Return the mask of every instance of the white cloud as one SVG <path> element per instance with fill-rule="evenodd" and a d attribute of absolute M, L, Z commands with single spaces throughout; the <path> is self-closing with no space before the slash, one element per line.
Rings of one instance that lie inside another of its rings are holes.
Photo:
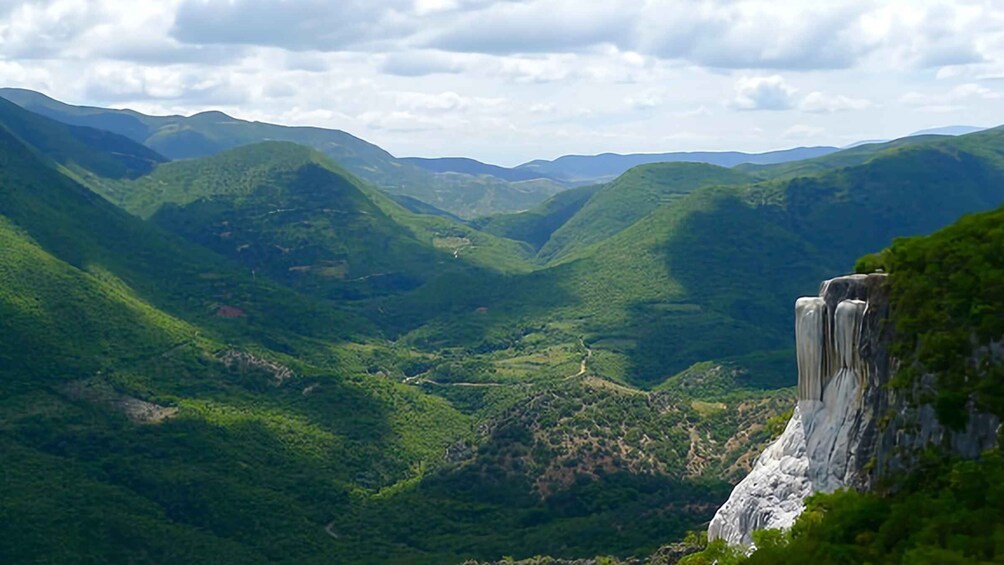
<path fill-rule="evenodd" d="M 401 76 L 424 76 L 434 74 L 456 74 L 464 71 L 466 67 L 457 55 L 433 51 L 421 50 L 391 53 L 386 56 L 380 68 L 383 73 Z"/>
<path fill-rule="evenodd" d="M 805 112 L 814 113 L 831 113 L 866 109 L 872 107 L 873 103 L 867 99 L 853 98 L 842 95 L 833 95 L 815 91 L 805 96 L 799 104 L 799 108 Z"/>
<path fill-rule="evenodd" d="M 741 110 L 784 110 L 792 108 L 795 104 L 794 99 L 795 89 L 789 86 L 780 75 L 757 77 L 741 77 L 735 86 L 735 94 L 730 103 L 731 107 Z"/>
<path fill-rule="evenodd" d="M 507 57 L 495 59 L 491 65 L 493 74 L 521 84 L 536 83 L 547 83 L 564 81 L 578 74 L 577 58 L 573 55 L 550 55 L 535 58 L 519 57 Z"/>
<path fill-rule="evenodd" d="M 965 109 L 967 105 L 983 101 L 1004 100 L 1004 91 L 993 89 L 977 83 L 963 83 L 947 91 L 930 94 L 913 91 L 903 95 L 898 99 L 901 103 L 915 107 L 922 111 L 943 113 Z"/>
<path fill-rule="evenodd" d="M 55 2 L 23 3 L 9 11 L 0 25 L 0 45 L 5 58 L 34 59 L 42 59 L 57 54 L 74 41 L 88 29 L 101 21 L 101 5 L 93 3 L 64 0 Z"/>
<path fill-rule="evenodd" d="M 505 104 L 505 99 L 499 98 L 465 97 L 453 92 L 449 91 L 436 94 L 432 94 L 417 92 L 402 92 L 394 93 L 396 107 L 429 112 L 462 112 L 472 108 L 494 108 Z"/>
<path fill-rule="evenodd" d="M 874 47 L 873 43 L 862 39 L 857 32 L 858 20 L 863 10 L 848 2 L 815 3 L 711 0 L 680 0 L 647 3 L 639 18 L 638 33 L 641 50 L 659 56 L 711 67 L 759 69 L 825 69 L 851 67 L 860 57 Z"/>
<path fill-rule="evenodd" d="M 414 6 L 414 10 L 416 14 L 421 16 L 443 12 L 454 10 L 458 8 L 461 4 L 456 0 L 415 0 Z"/>
<path fill-rule="evenodd" d="M 400 14 L 413 6 L 404 0 L 340 0 L 336 3 L 320 0 L 232 0 L 226 1 L 184 0 L 178 8 L 171 32 L 172 36 L 185 43 L 210 44 L 267 45 L 296 50 L 338 50 L 361 42 L 410 34 L 417 27 L 417 22 Z"/>
<path fill-rule="evenodd" d="M 629 108 L 636 110 L 649 110 L 660 107 L 664 102 L 664 97 L 662 92 L 654 90 L 648 90 L 637 93 L 639 94 L 627 97 L 624 101 Z"/>
<path fill-rule="evenodd" d="M 930 112 L 940 112 L 937 123 L 996 123 L 1004 113 L 1004 4 L 973 0 L 833 0 L 825 4 L 775 0 L 344 0 L 0 0 L 0 76 L 4 85 L 36 88 L 68 102 L 132 107 L 142 111 L 192 113 L 212 108 L 249 119 L 340 128 L 399 153 L 462 154 L 503 162 L 572 153 L 722 149 L 760 150 L 816 140 L 825 132 L 827 139 L 889 138 L 930 125 Z"/>
<path fill-rule="evenodd" d="M 817 137 L 825 131 L 821 128 L 802 124 L 797 124 L 788 128 L 783 132 L 781 137 L 788 140 L 801 141 L 812 139 Z"/>
<path fill-rule="evenodd" d="M 546 103 L 538 103 L 531 105 L 528 109 L 529 112 L 535 114 L 548 114 L 553 113 L 557 109 L 554 104 Z"/>
<path fill-rule="evenodd" d="M 508 54 L 576 51 L 587 46 L 605 43 L 621 44 L 627 41 L 633 27 L 633 16 L 635 12 L 630 5 L 638 2 L 616 2 L 609 0 L 592 0 L 588 3 L 577 0 L 548 0 L 550 1 L 508 2 L 493 3 L 481 10 L 467 14 L 449 24 L 441 31 L 432 34 L 428 45 L 447 50 L 496 54 Z"/>

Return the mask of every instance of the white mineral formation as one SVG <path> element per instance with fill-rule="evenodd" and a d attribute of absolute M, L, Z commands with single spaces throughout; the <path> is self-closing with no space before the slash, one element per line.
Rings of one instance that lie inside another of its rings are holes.
<path fill-rule="evenodd" d="M 826 281 L 819 297 L 800 298 L 796 303 L 796 340 L 798 373 L 798 402 L 792 417 L 782 435 L 761 454 L 749 475 L 736 486 L 727 502 L 718 510 L 708 529 L 709 539 L 723 539 L 731 545 L 752 545 L 752 532 L 759 529 L 790 527 L 804 508 L 804 499 L 814 492 L 831 492 L 849 483 L 850 474 L 857 469 L 854 445 L 861 425 L 860 394 L 866 380 L 867 365 L 862 361 L 860 350 L 863 317 L 868 306 L 866 302 L 854 299 L 839 300 L 840 296 L 855 295 L 853 288 L 863 280 L 858 275 Z M 841 288 L 844 293 L 839 296 L 829 294 L 831 288 Z"/>

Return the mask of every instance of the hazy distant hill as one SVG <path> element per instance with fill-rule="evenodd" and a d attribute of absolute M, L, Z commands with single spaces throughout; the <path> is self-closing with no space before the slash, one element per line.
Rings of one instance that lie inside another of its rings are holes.
<path fill-rule="evenodd" d="M 408 157 L 400 160 L 433 172 L 444 173 L 450 172 L 474 175 L 489 175 L 502 179 L 516 182 L 549 177 L 531 169 L 509 168 L 488 164 L 469 158 L 428 158 Z"/>
<path fill-rule="evenodd" d="M 66 125 L 23 110 L 15 104 L 0 98 L 0 122 L 11 132 L 52 160 L 78 173 L 87 171 L 109 178 L 122 178 L 139 176 L 148 172 L 167 159 L 154 151 L 125 137 L 103 130 L 87 127 Z"/>
<path fill-rule="evenodd" d="M 852 146 L 833 153 L 814 158 L 788 162 L 762 165 L 754 164 L 740 164 L 735 168 L 760 178 L 765 179 L 793 178 L 799 176 L 808 176 L 839 168 L 863 164 L 886 151 L 894 149 L 920 145 L 943 139 L 947 136 L 931 135 L 918 135 L 887 141 L 868 142 Z"/>
<path fill-rule="evenodd" d="M 982 131 L 990 128 L 960 125 L 953 125 L 919 130 L 912 133 L 907 136 L 891 141 L 901 141 L 908 138 L 934 135 L 957 136 Z M 849 149 L 864 145 L 881 144 L 890 142 L 890 140 L 884 139 L 871 139 L 869 140 L 863 140 L 852 143 L 841 148 L 843 150 Z"/>
<path fill-rule="evenodd" d="M 656 154 L 634 154 L 624 155 L 609 153 L 591 156 L 571 155 L 552 160 L 535 160 L 519 166 L 515 170 L 524 170 L 568 182 L 602 182 L 611 180 L 638 165 L 653 163 L 686 161 L 706 163 L 724 167 L 730 167 L 744 163 L 766 164 L 779 163 L 821 156 L 840 150 L 835 147 L 801 147 L 797 148 L 754 154 L 728 151 L 720 152 L 679 152 Z"/>
<path fill-rule="evenodd" d="M 915 132 L 909 135 L 911 136 L 930 135 L 948 135 L 955 136 L 978 132 L 979 132 L 990 128 L 964 125 L 954 125 L 948 126 L 924 129 Z"/>

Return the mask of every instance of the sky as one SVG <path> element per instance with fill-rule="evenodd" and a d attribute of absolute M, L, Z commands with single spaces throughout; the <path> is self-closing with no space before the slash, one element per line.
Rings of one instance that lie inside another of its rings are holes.
<path fill-rule="evenodd" d="M 862 140 L 895 138 L 925 128 L 959 124 L 985 126 L 1004 124 L 1004 1 L 846 0 L 769 0 L 0 0 L 0 85 L 35 89 L 69 103 L 128 108 L 151 114 L 188 114 L 213 109 L 244 119 L 342 129 L 402 156 L 465 156 L 503 165 L 570 154 L 722 150 L 760 151 L 805 145 L 843 145 Z"/>

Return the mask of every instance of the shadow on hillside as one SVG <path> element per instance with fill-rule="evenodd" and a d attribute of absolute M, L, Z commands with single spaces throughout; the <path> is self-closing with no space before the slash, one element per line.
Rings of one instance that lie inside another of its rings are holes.
<path fill-rule="evenodd" d="M 704 199 L 703 206 L 697 206 L 677 220 L 679 224 L 659 250 L 671 277 L 684 287 L 684 298 L 675 304 L 636 303 L 630 307 L 634 325 L 642 329 L 632 360 L 632 372 L 641 383 L 655 384 L 697 362 L 745 357 L 756 366 L 747 367 L 765 383 L 794 383 L 794 375 L 770 374 L 779 370 L 776 363 L 763 364 L 748 356 L 767 351 L 791 348 L 793 343 L 792 303 L 799 296 L 815 292 L 821 279 L 830 271 L 814 248 L 783 227 L 779 209 L 753 208 L 729 191 L 706 192 L 696 196 Z"/>
<path fill-rule="evenodd" d="M 474 347 L 531 326 L 539 326 L 553 319 L 555 309 L 571 307 L 579 303 L 578 298 L 563 286 L 564 266 L 522 274 L 505 274 L 478 268 L 445 274 L 412 293 L 373 303 L 368 312 L 370 319 L 381 327 L 392 339 L 415 331 L 418 346 L 430 348 L 445 347 Z"/>
<path fill-rule="evenodd" d="M 525 475 L 504 462 L 504 452 L 494 454 L 498 461 L 480 457 L 468 465 L 437 472 L 424 478 L 416 488 L 397 491 L 388 496 L 358 501 L 351 515 L 339 517 L 339 528 L 354 531 L 380 553 L 379 559 L 387 561 L 410 561 L 423 554 L 431 562 L 448 562 L 469 559 L 495 560 L 507 555 L 520 559 L 542 554 L 567 559 L 587 559 L 599 554 L 624 556 L 649 554 L 668 540 L 679 539 L 711 518 L 716 508 L 726 498 L 731 487 L 723 481 L 703 482 L 676 479 L 660 474 L 635 474 L 619 470 L 596 477 L 581 474 L 570 484 L 543 500 L 529 493 L 532 485 Z"/>
<path fill-rule="evenodd" d="M 70 473 L 88 478 L 71 494 L 53 495 L 23 472 L 25 460 L 8 473 L 8 493 L 20 492 L 17 505 L 37 527 L 31 538 L 45 539 L 50 547 L 78 547 L 82 554 L 97 555 L 96 561 L 113 561 L 122 539 L 142 539 L 144 531 L 155 530 L 185 547 L 206 543 L 209 535 L 266 556 L 268 561 L 303 562 L 332 552 L 331 541 L 322 529 L 332 515 L 346 510 L 351 488 L 378 489 L 408 477 L 415 463 L 391 421 L 397 403 L 364 382 L 356 383 L 332 377 L 294 381 L 258 394 L 240 388 L 243 383 L 234 375 L 184 375 L 176 365 L 163 368 L 162 374 L 150 368 L 148 386 L 170 377 L 188 382 L 166 384 L 167 397 L 190 399 L 178 417 L 157 425 L 134 425 L 105 407 L 84 402 L 50 401 L 60 409 L 10 418 L 3 436 Z M 62 525 L 97 513 L 81 538 L 79 529 Z M 396 417 L 409 417 L 408 408 L 401 408 Z M 316 384 L 308 395 L 300 389 Z M 30 545 L 13 544 L 10 551 Z"/>

